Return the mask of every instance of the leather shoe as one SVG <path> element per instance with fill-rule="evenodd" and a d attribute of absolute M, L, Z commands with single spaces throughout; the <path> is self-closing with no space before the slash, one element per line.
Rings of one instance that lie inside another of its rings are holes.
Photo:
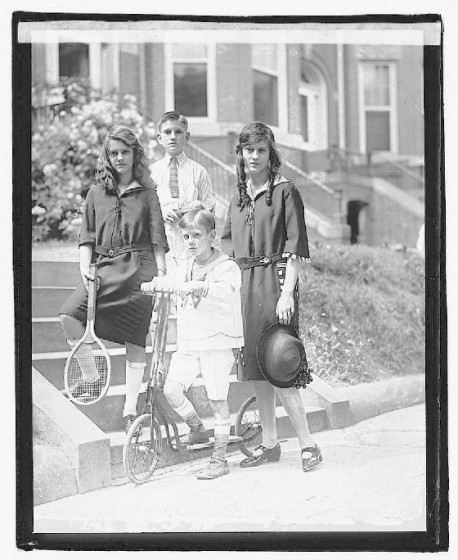
<path fill-rule="evenodd" d="M 320 448 L 316 445 L 313 447 L 306 447 L 301 450 L 302 464 L 302 468 L 304 472 L 311 470 L 315 467 L 323 460 Z"/>
<path fill-rule="evenodd" d="M 180 438 L 180 444 L 184 445 L 204 444 L 209 442 L 209 437 L 204 427 L 202 430 L 196 431 L 192 431 L 185 435 Z"/>
<path fill-rule="evenodd" d="M 212 456 L 208 465 L 203 469 L 197 473 L 197 479 L 211 480 L 228 474 L 230 473 L 227 461 L 223 457 Z"/>
<path fill-rule="evenodd" d="M 272 462 L 276 462 L 280 460 L 281 453 L 281 449 L 278 443 L 275 447 L 270 449 L 265 447 L 261 445 L 255 448 L 252 456 L 244 459 L 240 464 L 241 468 L 252 467 L 257 466 L 267 461 Z"/>

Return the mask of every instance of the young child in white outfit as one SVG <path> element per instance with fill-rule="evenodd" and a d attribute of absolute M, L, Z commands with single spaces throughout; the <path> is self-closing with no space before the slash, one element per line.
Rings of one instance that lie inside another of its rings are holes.
<path fill-rule="evenodd" d="M 233 349 L 244 345 L 240 297 L 241 273 L 238 264 L 212 245 L 216 235 L 214 215 L 210 212 L 201 209 L 188 212 L 178 222 L 186 246 L 191 256 L 172 273 L 166 276 L 154 278 L 152 282 L 142 284 L 142 291 L 149 294 L 163 290 L 172 291 L 178 295 L 177 316 L 177 350 L 172 356 L 164 389 L 165 396 L 174 409 L 190 428 L 190 432 L 182 440 L 184 444 L 206 443 L 209 439 L 203 424 L 194 407 L 185 394 L 196 377 L 201 373 L 214 416 L 215 447 L 210 462 L 197 476 L 201 479 L 212 479 L 230 473 L 225 456 L 230 432 L 230 415 L 227 399 L 229 388 L 229 377 L 234 361 Z"/>

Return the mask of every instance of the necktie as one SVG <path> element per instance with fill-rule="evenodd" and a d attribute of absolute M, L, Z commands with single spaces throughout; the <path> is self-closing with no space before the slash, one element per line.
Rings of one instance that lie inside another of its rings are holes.
<path fill-rule="evenodd" d="M 178 175 L 178 164 L 176 155 L 170 158 L 170 169 L 169 186 L 172 198 L 179 198 Z"/>

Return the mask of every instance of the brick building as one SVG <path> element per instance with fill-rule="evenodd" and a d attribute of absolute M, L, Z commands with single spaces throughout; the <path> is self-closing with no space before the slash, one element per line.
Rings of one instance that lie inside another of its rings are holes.
<path fill-rule="evenodd" d="M 136 43 L 71 41 L 67 38 L 52 42 L 32 43 L 32 79 L 35 86 L 44 81 L 57 84 L 62 76 L 88 77 L 93 86 L 104 92 L 114 90 L 135 95 L 144 114 L 155 121 L 164 111 L 174 109 L 188 116 L 192 138 L 198 147 L 229 166 L 233 165 L 233 149 L 237 133 L 249 121 L 260 120 L 272 126 L 285 159 L 293 166 L 284 172 L 296 182 L 304 181 L 303 195 L 306 202 L 309 190 L 311 208 L 320 232 L 337 231 L 336 237 L 348 238 L 349 204 L 356 200 L 366 202 L 366 225 L 359 239 L 372 244 L 395 243 L 414 246 L 423 217 L 422 201 L 423 189 L 422 171 L 424 135 L 422 46 L 416 45 L 371 44 L 267 43 L 221 42 L 205 37 L 204 42 L 140 42 Z M 339 211 L 327 211 L 329 204 L 319 198 L 333 197 L 329 190 L 339 193 Z M 389 185 L 386 189 L 373 182 L 381 178 Z M 342 227 L 333 229 L 330 225 L 337 220 Z M 386 227 L 388 221 L 403 227 Z"/>

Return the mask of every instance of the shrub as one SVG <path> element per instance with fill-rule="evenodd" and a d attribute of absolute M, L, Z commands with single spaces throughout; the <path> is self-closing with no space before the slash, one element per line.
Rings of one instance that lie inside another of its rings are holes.
<path fill-rule="evenodd" d="M 301 271 L 300 301 L 300 318 L 301 336 L 311 351 L 311 365 L 318 376 L 332 385 L 361 383 L 409 374 L 424 374 L 425 353 L 424 261 L 415 253 L 401 253 L 382 248 L 362 246 L 317 245 L 311 248 L 311 263 Z"/>
<path fill-rule="evenodd" d="M 156 152 L 157 143 L 154 124 L 146 121 L 139 112 L 135 97 L 131 95 L 125 95 L 121 101 L 115 93 L 103 98 L 85 83 L 76 81 L 65 81 L 57 88 L 49 88 L 46 93 L 47 98 L 56 102 L 44 121 L 36 122 L 32 138 L 32 207 L 33 241 L 41 241 L 49 239 L 65 239 L 76 236 L 79 229 L 84 198 L 93 181 L 95 168 L 103 140 L 108 131 L 113 125 L 122 124 L 130 127 L 136 132 L 149 158 L 154 161 L 157 157 Z"/>

